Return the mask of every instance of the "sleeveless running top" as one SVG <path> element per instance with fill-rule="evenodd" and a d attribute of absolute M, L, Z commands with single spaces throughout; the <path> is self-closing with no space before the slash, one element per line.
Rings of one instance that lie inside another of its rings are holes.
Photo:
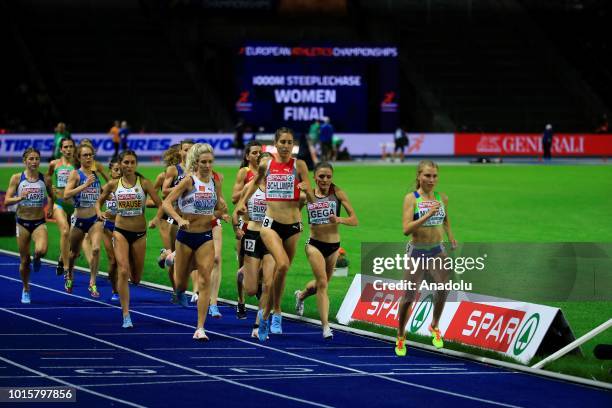
<path fill-rule="evenodd" d="M 265 217 L 267 206 L 265 194 L 259 187 L 255 192 L 249 199 L 247 203 L 248 215 L 249 219 L 253 221 L 261 223 Z"/>
<path fill-rule="evenodd" d="M 292 158 L 286 163 L 281 163 L 271 159 L 268 163 L 266 173 L 266 201 L 299 201 L 300 193 L 298 187 L 299 182 L 297 174 L 296 159 Z"/>
<path fill-rule="evenodd" d="M 247 169 L 245 177 L 244 182 L 245 185 L 253 179 L 255 178 L 255 173 L 249 168 L 251 167 L 245 167 L 243 168 Z"/>
<path fill-rule="evenodd" d="M 178 205 L 183 214 L 213 215 L 217 201 L 217 197 L 215 187 L 215 182 L 213 176 L 208 183 L 200 181 L 196 176 L 191 176 L 193 183 L 193 189 L 178 199 Z"/>
<path fill-rule="evenodd" d="M 137 177 L 137 180 L 134 186 L 130 187 L 126 187 L 123 183 L 122 178 L 119 179 L 117 187 L 114 194 L 116 205 L 116 214 L 125 217 L 139 216 L 143 214 L 146 203 L 146 195 L 141 185 L 140 177 Z M 107 202 L 107 209 L 108 207 L 108 200 Z"/>
<path fill-rule="evenodd" d="M 17 204 L 19 207 L 40 208 L 44 207 L 46 200 L 46 187 L 43 174 L 39 173 L 38 179 L 34 182 L 30 182 L 27 178 L 24 171 L 21 175 L 17 190 L 17 196 L 23 196 L 25 193 L 25 198 Z"/>
<path fill-rule="evenodd" d="M 335 186 L 331 185 L 327 196 L 321 197 L 315 196 L 316 201 L 312 203 L 307 203 L 307 209 L 309 221 L 309 224 L 315 225 L 330 224 L 329 216 L 333 214 L 339 216 L 341 208 L 340 201 L 336 195 Z"/>
<path fill-rule="evenodd" d="M 181 165 L 179 164 L 178 164 L 175 166 L 177 170 L 177 175 L 174 179 L 172 183 L 172 187 L 174 187 L 178 185 L 183 179 L 185 176 L 185 172 Z"/>
<path fill-rule="evenodd" d="M 446 214 L 444 205 L 440 195 L 438 192 L 434 192 L 435 201 L 424 200 L 422 196 L 416 191 L 414 191 L 414 195 L 416 200 L 414 211 L 414 220 L 417 220 L 427 214 L 429 210 L 437 200 L 440 203 L 440 207 L 436 213 L 432 216 L 423 224 L 420 226 L 427 227 L 434 227 L 442 225 L 444 221 Z"/>
<path fill-rule="evenodd" d="M 98 177 L 94 171 L 93 174 L 95 177 L 95 181 L 79 193 L 74 196 L 74 208 L 93 208 L 100 195 L 101 186 Z M 88 177 L 81 169 L 77 170 L 79 177 L 79 181 L 78 186 L 83 185 L 86 181 Z"/>
<path fill-rule="evenodd" d="M 53 175 L 53 183 L 56 188 L 61 188 L 61 189 L 65 188 L 71 171 L 75 169 L 72 164 L 66 165 L 63 164 L 55 167 Z"/>
<path fill-rule="evenodd" d="M 116 194 L 115 192 L 111 192 L 108 199 L 105 203 L 106 208 L 113 216 L 117 214 L 117 207 Z"/>

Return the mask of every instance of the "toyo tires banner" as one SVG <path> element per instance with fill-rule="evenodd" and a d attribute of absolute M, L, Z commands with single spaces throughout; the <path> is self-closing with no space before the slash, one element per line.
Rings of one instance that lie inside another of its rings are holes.
<path fill-rule="evenodd" d="M 439 327 L 445 340 L 464 344 L 498 352 L 526 363 L 535 356 L 549 337 L 555 337 L 555 330 L 549 330 L 554 325 L 568 325 L 560 309 L 536 304 L 459 291 L 456 293 L 458 301 L 447 302 L 439 322 Z M 345 297 L 337 315 L 338 322 L 347 326 L 351 321 L 360 321 L 396 329 L 398 325 L 399 307 L 403 291 L 384 288 L 378 282 L 395 283 L 399 281 L 358 274 L 354 279 Z M 417 300 L 413 305 L 406 327 L 408 340 L 411 333 L 430 337 L 429 329 L 433 315 L 434 293 L 425 291 L 418 294 Z M 572 334 L 570 338 L 554 339 L 556 345 L 559 349 L 573 340 Z"/>
<path fill-rule="evenodd" d="M 515 134 L 493 133 L 456 133 L 455 138 L 455 156 L 539 156 L 543 155 L 542 144 L 542 134 Z M 612 156 L 612 135 L 606 134 L 555 134 L 553 138 L 552 151 L 552 156 L 568 156 L 572 157 L 589 156 Z"/>

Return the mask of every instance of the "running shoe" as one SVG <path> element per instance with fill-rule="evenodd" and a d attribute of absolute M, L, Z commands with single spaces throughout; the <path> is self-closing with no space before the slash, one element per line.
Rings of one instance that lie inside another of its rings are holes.
<path fill-rule="evenodd" d="M 438 327 L 434 328 L 430 325 L 429 330 L 432 335 L 432 344 L 438 349 L 442 348 L 444 344 L 443 341 L 441 333 Z"/>
<path fill-rule="evenodd" d="M 28 291 L 22 290 L 21 303 L 25 304 L 29 304 L 31 303 L 30 292 Z"/>
<path fill-rule="evenodd" d="M 204 330 L 204 328 L 198 328 L 195 332 L 193 336 L 193 339 L 201 341 L 208 341 L 209 339 L 206 334 Z"/>
<path fill-rule="evenodd" d="M 59 276 L 63 274 L 64 272 L 64 265 L 62 260 L 60 259 L 59 258 L 56 268 L 56 275 Z"/>
<path fill-rule="evenodd" d="M 172 252 L 166 256 L 165 261 L 165 266 L 169 268 L 173 266 L 174 264 L 175 252 Z"/>
<path fill-rule="evenodd" d="M 111 297 L 110 300 L 112 302 L 118 302 L 120 300 L 119 297 L 118 293 L 113 292 Z"/>
<path fill-rule="evenodd" d="M 92 298 L 98 298 L 100 297 L 100 293 L 98 292 L 97 287 L 95 284 L 93 285 L 90 284 L 88 288 L 88 292 L 89 291 Z"/>
<path fill-rule="evenodd" d="M 166 249 L 163 248 L 160 250 L 160 254 L 157 259 L 158 266 L 162 269 L 166 268 L 165 267 L 165 264 L 166 256 L 164 256 L 166 252 Z"/>
<path fill-rule="evenodd" d="M 210 305 L 209 308 L 209 315 L 210 315 L 214 318 L 221 318 L 222 316 L 217 305 Z"/>
<path fill-rule="evenodd" d="M 333 339 L 333 332 L 329 326 L 325 326 L 323 329 L 323 334 L 322 334 L 324 339 L 329 340 Z"/>
<path fill-rule="evenodd" d="M 247 313 L 246 308 L 244 303 L 239 303 L 237 304 L 236 313 L 236 317 L 241 320 L 247 318 Z"/>
<path fill-rule="evenodd" d="M 129 328 L 133 328 L 133 326 L 130 315 L 129 314 L 123 317 L 123 321 L 122 328 L 126 329 Z"/>
<path fill-rule="evenodd" d="M 173 304 L 178 304 L 178 300 L 176 292 L 172 292 L 170 302 Z"/>
<path fill-rule="evenodd" d="M 254 324 L 252 330 L 251 337 L 254 338 L 258 338 L 258 332 L 259 326 L 258 324 Z"/>
<path fill-rule="evenodd" d="M 303 316 L 304 308 L 304 302 L 301 298 L 300 300 L 301 291 L 297 289 L 294 293 L 295 297 L 295 310 L 297 315 L 302 316 Z"/>
<path fill-rule="evenodd" d="M 395 352 L 397 356 L 401 357 L 406 356 L 407 350 L 404 337 L 398 337 L 396 341 Z"/>
<path fill-rule="evenodd" d="M 66 275 L 64 288 L 67 293 L 72 293 L 73 287 L 73 279 L 70 278 Z"/>
<path fill-rule="evenodd" d="M 264 320 L 263 315 L 263 311 L 261 308 L 258 313 L 260 322 L 258 331 L 257 335 L 261 343 L 268 339 L 269 327 L 269 323 L 268 319 Z"/>
<path fill-rule="evenodd" d="M 282 315 L 279 313 L 275 313 L 273 314 L 272 315 L 272 319 L 271 323 L 270 332 L 274 334 L 282 334 Z"/>
<path fill-rule="evenodd" d="M 176 295 L 177 299 L 177 303 L 181 305 L 182 307 L 186 308 L 189 306 L 188 301 L 187 294 L 186 296 L 185 292 L 177 292 Z"/>
<path fill-rule="evenodd" d="M 197 292 L 195 293 L 193 293 L 191 298 L 190 301 L 192 303 L 197 303 L 198 299 L 198 295 L 199 296 Z"/>
<path fill-rule="evenodd" d="M 32 262 L 33 270 L 36 273 L 40 271 L 41 265 L 41 259 L 38 257 L 34 257 Z"/>

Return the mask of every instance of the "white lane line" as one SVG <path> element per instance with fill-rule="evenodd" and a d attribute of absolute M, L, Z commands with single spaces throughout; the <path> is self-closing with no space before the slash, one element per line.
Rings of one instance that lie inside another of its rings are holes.
<path fill-rule="evenodd" d="M 284 347 L 285 350 L 334 350 L 339 349 L 343 350 L 350 349 L 384 349 L 388 350 L 390 346 L 327 346 L 315 347 L 312 346 L 308 347 Z"/>
<path fill-rule="evenodd" d="M 259 367 L 317 367 L 320 365 L 314 364 L 259 364 L 257 365 L 198 365 L 195 367 L 202 368 L 238 368 Z"/>
<path fill-rule="evenodd" d="M 104 365 L 96 366 L 88 365 L 84 366 L 83 365 L 79 366 L 42 366 L 38 368 L 45 369 L 90 369 L 97 368 L 95 369 L 102 368 L 166 368 L 166 366 L 160 365 Z"/>
<path fill-rule="evenodd" d="M 126 351 L 131 352 L 142 357 L 162 363 L 200 375 L 211 378 L 215 378 L 225 382 L 255 391 L 282 398 L 310 405 L 327 408 L 331 408 L 330 406 L 309 401 L 283 394 L 244 384 L 228 379 L 226 379 L 198 370 L 156 357 L 104 340 L 57 325 L 13 311 L 0 307 L 0 311 L 11 314 L 49 326 L 66 332 L 72 334 L 93 340 Z"/>
<path fill-rule="evenodd" d="M 34 337 L 47 336 L 67 336 L 67 334 L 63 333 L 54 334 L 48 333 L 2 333 L 4 334 L 0 334 L 0 336 L 30 336 Z"/>
<path fill-rule="evenodd" d="M 250 377 L 243 377 L 239 379 L 242 381 L 274 380 L 295 379 L 303 379 L 310 380 L 320 378 L 324 379 L 331 378 L 355 377 L 364 375 L 357 375 L 353 373 L 341 373 L 333 374 L 322 374 L 316 377 L 305 375 L 301 376 L 297 375 L 283 375 L 275 374 L 275 377 L 270 376 L 254 375 Z M 89 387 L 115 387 L 143 385 L 179 384 L 192 383 L 218 382 L 218 380 L 212 379 L 195 379 L 191 380 L 163 381 L 139 382 L 129 382 L 115 383 L 99 384 L 101 383 L 82 385 Z M 410 375 L 478 375 L 501 374 L 514 374 L 511 372 L 470 372 L 448 373 L 417 372 L 411 373 L 401 374 L 401 376 Z M 380 374 L 395 375 L 392 373 L 382 373 Z"/>
<path fill-rule="evenodd" d="M 41 357 L 41 360 L 114 360 L 114 357 Z"/>
<path fill-rule="evenodd" d="M 191 359 L 262 359 L 266 358 L 262 356 L 250 356 L 252 357 L 246 356 L 233 357 L 217 356 L 195 356 L 193 357 L 188 357 Z"/>
<path fill-rule="evenodd" d="M 439 366 L 464 366 L 464 363 L 444 363 L 440 364 L 428 363 L 368 363 L 366 364 L 348 364 L 351 366 L 432 366 L 430 367 Z"/>
<path fill-rule="evenodd" d="M 106 307 L 102 306 L 58 306 L 56 307 L 9 307 L 6 309 L 13 310 L 54 310 L 59 309 L 57 310 L 66 309 L 108 309 L 111 307 L 107 306 Z"/>
<path fill-rule="evenodd" d="M 519 406 L 486 399 L 464 394 L 454 392 L 443 389 L 396 379 L 379 375 L 371 375 L 373 377 L 409 386 L 434 392 L 489 404 L 514 408 L 518 408 Z M 301 355 L 284 350 L 275 348 L 240 338 L 217 332 L 209 331 L 209 333 L 233 340 L 265 349 L 278 352 L 283 354 L 329 366 L 338 368 L 342 368 L 348 371 L 362 374 L 367 373 L 358 369 L 329 362 Z M 41 285 L 35 284 L 30 285 L 63 295 L 78 298 L 86 301 L 104 304 L 103 302 L 82 296 L 71 294 Z M 136 314 L 184 327 L 195 328 L 194 326 L 157 316 L 137 311 L 133 311 Z M 18 279 L 8 277 L 4 275 L 0 275 L 0 277 L 18 283 L 22 282 Z M 113 306 L 111 306 L 120 310 L 120 306 Z"/>
<path fill-rule="evenodd" d="M 297 335 L 295 336 L 304 335 L 317 335 L 322 336 L 322 332 L 318 331 L 316 332 L 283 332 L 282 334 L 283 336 L 290 335 Z M 249 335 L 249 337 L 252 333 L 253 332 L 230 332 L 229 335 Z"/>
<path fill-rule="evenodd" d="M 336 357 L 343 358 L 395 358 L 397 359 L 398 358 L 394 355 L 340 355 Z"/>
<path fill-rule="evenodd" d="M 0 266 L 16 266 L 20 265 L 20 263 L 0 263 Z"/>
<path fill-rule="evenodd" d="M 62 384 L 66 386 L 72 387 L 83 392 L 91 394 L 99 397 L 130 406 L 138 408 L 146 408 L 142 405 L 136 404 L 129 401 L 124 400 L 100 393 L 72 383 L 63 380 L 53 376 L 48 375 L 44 373 L 26 366 L 24 366 L 18 363 L 0 356 L 0 360 L 26 371 L 36 374 L 40 377 Z"/>
<path fill-rule="evenodd" d="M 178 347 L 172 348 L 171 347 L 165 348 L 146 348 L 143 350 L 150 351 L 180 351 L 197 350 L 201 351 L 214 350 L 258 350 L 254 347 L 209 347 L 188 347 L 182 348 Z"/>
<path fill-rule="evenodd" d="M 102 348 L 90 349 L 78 349 L 72 348 L 68 349 L 64 348 L 51 348 L 47 349 L 41 348 L 0 348 L 0 352 L 5 351 L 62 351 L 66 352 L 67 351 L 71 352 L 76 351 L 116 351 L 116 349 L 106 349 Z"/>
<path fill-rule="evenodd" d="M 161 332 L 151 332 L 147 333 L 139 332 L 118 332 L 114 333 L 93 333 L 97 336 L 121 336 L 144 335 L 188 335 L 190 336 L 194 334 L 191 332 L 169 332 L 171 333 L 165 332 L 167 333 Z M 130 312 L 135 312 L 132 310 L 130 310 Z"/>

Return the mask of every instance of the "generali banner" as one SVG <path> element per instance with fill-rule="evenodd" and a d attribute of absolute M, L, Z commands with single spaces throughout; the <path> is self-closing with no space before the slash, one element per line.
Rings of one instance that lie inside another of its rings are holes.
<path fill-rule="evenodd" d="M 542 134 L 485 133 L 455 133 L 455 156 L 539 156 L 543 154 L 542 143 Z M 552 151 L 552 156 L 570 156 L 574 157 L 585 156 L 612 156 L 612 135 L 606 134 L 577 134 L 555 134 L 553 138 Z"/>
<path fill-rule="evenodd" d="M 440 319 L 439 326 L 445 340 L 464 344 L 498 352 L 526 363 L 536 354 L 557 314 L 561 313 L 559 309 L 542 305 L 482 295 L 471 292 L 455 291 L 454 295 L 448 297 L 458 300 L 447 302 Z M 338 322 L 347 325 L 353 321 L 360 321 L 395 329 L 398 327 L 399 309 L 403 291 L 390 289 L 396 281 L 390 279 L 358 274 L 353 281 L 337 315 Z M 429 328 L 433 317 L 434 293 L 423 291 L 418 294 L 417 301 L 413 304 L 406 327 L 407 337 L 412 333 L 430 337 Z"/>

